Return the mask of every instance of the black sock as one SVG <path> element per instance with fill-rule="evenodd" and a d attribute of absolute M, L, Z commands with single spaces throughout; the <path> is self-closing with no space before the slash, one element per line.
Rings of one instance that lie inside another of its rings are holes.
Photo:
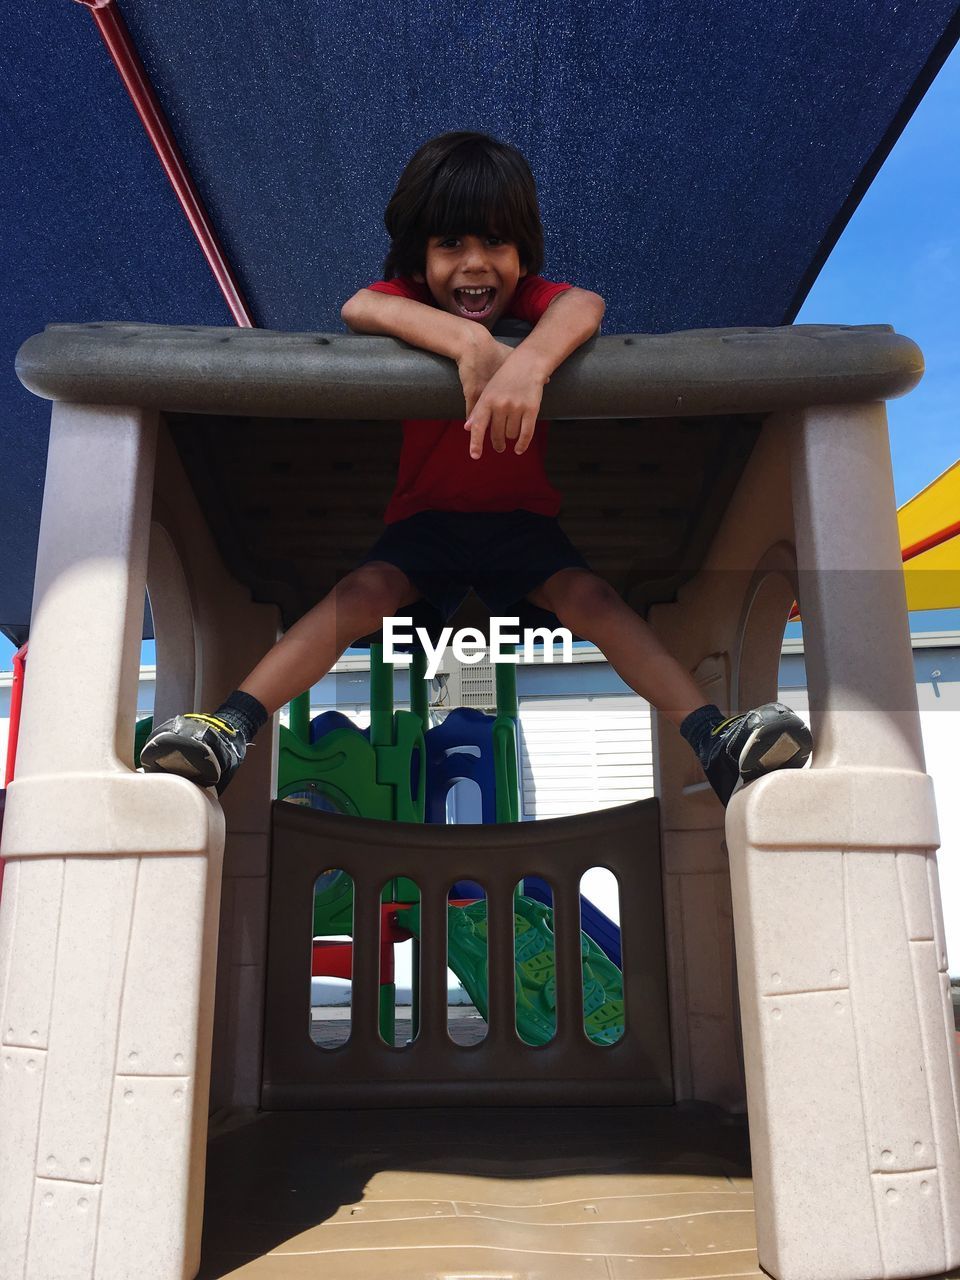
<path fill-rule="evenodd" d="M 680 733 L 697 755 L 702 759 L 702 749 L 709 740 L 710 732 L 716 725 L 722 722 L 725 718 L 717 706 L 713 704 L 707 704 L 690 713 L 682 722 L 679 728 Z"/>
<path fill-rule="evenodd" d="M 246 743 L 250 743 L 259 729 L 265 724 L 268 718 L 268 713 L 259 700 L 247 693 L 238 690 L 231 693 L 225 701 L 213 714 L 241 732 Z"/>

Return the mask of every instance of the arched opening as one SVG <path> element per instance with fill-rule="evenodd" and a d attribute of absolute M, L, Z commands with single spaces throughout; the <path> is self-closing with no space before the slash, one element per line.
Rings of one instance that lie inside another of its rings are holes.
<path fill-rule="evenodd" d="M 471 778 L 459 778 L 454 780 L 447 791 L 445 806 L 447 823 L 451 825 L 461 825 L 482 823 L 482 792 L 479 783 Z"/>

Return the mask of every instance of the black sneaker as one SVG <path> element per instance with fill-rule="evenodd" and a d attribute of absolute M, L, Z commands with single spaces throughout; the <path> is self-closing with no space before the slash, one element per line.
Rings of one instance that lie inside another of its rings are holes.
<path fill-rule="evenodd" d="M 813 750 L 810 730 L 799 716 L 783 704 L 769 703 L 749 712 L 729 718 L 714 726 L 701 746 L 700 757 L 706 777 L 725 806 L 739 781 L 749 782 L 775 769 L 803 767 Z"/>
<path fill-rule="evenodd" d="M 166 721 L 151 733 L 141 752 L 141 766 L 145 772 L 162 772 L 184 777 L 202 787 L 215 786 L 220 795 L 245 757 L 246 740 L 239 730 L 218 717 L 201 713 L 186 713 Z"/>

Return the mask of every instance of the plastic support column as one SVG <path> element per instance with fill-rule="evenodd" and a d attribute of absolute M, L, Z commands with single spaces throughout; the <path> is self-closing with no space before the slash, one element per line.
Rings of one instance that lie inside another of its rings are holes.
<path fill-rule="evenodd" d="M 310 691 L 308 690 L 293 698 L 289 704 L 289 726 L 292 733 L 303 743 L 309 743 L 310 709 Z"/>
<path fill-rule="evenodd" d="M 516 667 L 515 663 L 500 662 L 495 664 L 496 707 L 498 715 L 508 716 L 516 720 L 518 719 L 518 705 Z M 515 653 L 515 645 L 504 645 L 503 652 L 511 654 Z"/>
<path fill-rule="evenodd" d="M 409 671 L 410 703 L 410 710 L 420 718 L 424 733 L 429 728 L 429 706 L 428 689 L 425 678 L 426 672 L 426 655 L 422 646 L 418 644 L 413 651 L 412 662 Z"/>
<path fill-rule="evenodd" d="M 394 983 L 384 983 L 379 987 L 379 1028 L 381 1037 L 385 1043 L 392 1046 L 395 1041 L 395 1015 L 396 987 Z"/>
<path fill-rule="evenodd" d="M 372 643 L 370 649 L 370 708 L 371 712 L 370 741 L 373 746 L 388 746 L 393 744 L 393 665 L 384 661 L 382 643 Z"/>
<path fill-rule="evenodd" d="M 512 663 L 496 663 L 495 669 L 497 718 L 494 723 L 492 740 L 494 757 L 496 818 L 497 823 L 520 821 L 519 768 L 517 730 L 519 713 L 517 692 L 516 665 Z M 505 652 L 515 653 L 515 646 L 505 646 Z"/>

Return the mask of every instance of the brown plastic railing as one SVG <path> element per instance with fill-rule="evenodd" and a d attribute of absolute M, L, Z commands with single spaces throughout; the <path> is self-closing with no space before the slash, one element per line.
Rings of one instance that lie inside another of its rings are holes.
<path fill-rule="evenodd" d="M 277 803 L 273 815 L 263 1106 L 270 1109 L 324 1106 L 561 1105 L 668 1103 L 673 1100 L 668 1029 L 657 801 L 650 800 L 597 813 L 549 821 L 492 826 L 424 826 L 348 818 Z M 317 876 L 330 867 L 344 870 L 354 881 L 354 941 L 351 1036 L 346 1044 L 329 1050 L 316 1047 L 309 1038 L 313 891 Z M 598 864 L 610 869 L 619 881 L 622 920 L 629 922 L 622 937 L 626 1032 L 616 1044 L 602 1047 L 589 1040 L 583 1026 L 579 897 L 582 873 Z M 521 876 L 539 876 L 553 887 L 556 952 L 557 1030 L 550 1044 L 532 1047 L 521 1041 L 515 1029 L 513 893 Z M 383 885 L 398 874 L 414 880 L 421 893 L 420 1030 L 412 1045 L 397 1048 L 381 1041 L 378 1024 L 380 895 Z M 482 883 L 488 902 L 489 1020 L 487 1037 L 477 1045 L 455 1045 L 447 1031 L 447 896 L 451 885 L 462 879 Z"/>

